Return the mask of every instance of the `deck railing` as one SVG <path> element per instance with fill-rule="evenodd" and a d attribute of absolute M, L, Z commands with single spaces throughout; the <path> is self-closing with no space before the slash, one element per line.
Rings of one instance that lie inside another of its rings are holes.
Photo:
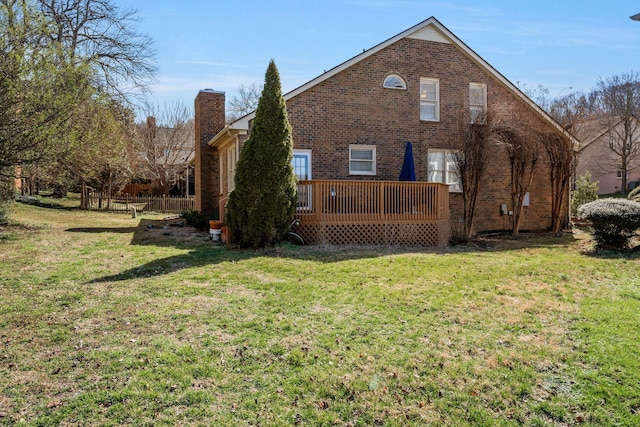
<path fill-rule="evenodd" d="M 302 223 L 313 224 L 362 223 L 379 223 L 383 222 L 406 223 L 417 223 L 444 220 L 449 218 L 449 194 L 447 185 L 437 183 L 417 182 L 324 180 L 311 180 L 298 182 L 298 203 L 296 216 Z"/>

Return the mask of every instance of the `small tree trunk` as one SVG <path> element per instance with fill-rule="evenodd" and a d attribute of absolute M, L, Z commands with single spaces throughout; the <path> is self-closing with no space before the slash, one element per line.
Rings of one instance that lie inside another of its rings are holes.
<path fill-rule="evenodd" d="M 112 192 L 112 185 L 111 174 L 109 175 L 108 184 L 108 190 L 107 195 L 108 193 L 107 206 L 107 210 L 110 211 L 111 205 L 110 207 L 111 202 Z"/>
<path fill-rule="evenodd" d="M 628 163 L 627 158 L 624 154 L 621 159 L 621 187 L 620 191 L 622 194 L 626 194 L 627 184 L 627 171 Z"/>

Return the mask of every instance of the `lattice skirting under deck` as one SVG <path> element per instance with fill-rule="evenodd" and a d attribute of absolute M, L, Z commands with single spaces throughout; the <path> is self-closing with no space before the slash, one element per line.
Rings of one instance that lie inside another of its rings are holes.
<path fill-rule="evenodd" d="M 307 243 L 314 244 L 349 245 L 390 245 L 423 246 L 443 247 L 447 244 L 449 236 L 449 220 L 416 224 L 396 223 L 375 224 L 371 223 L 310 224 L 302 223 L 295 227 L 294 231 L 302 236 Z"/>

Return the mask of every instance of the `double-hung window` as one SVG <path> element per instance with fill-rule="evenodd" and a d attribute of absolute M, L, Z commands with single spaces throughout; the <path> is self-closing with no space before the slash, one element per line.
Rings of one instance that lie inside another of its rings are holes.
<path fill-rule="evenodd" d="M 311 180 L 311 150 L 306 150 L 294 149 L 293 152 L 292 165 L 296 176 L 299 181 Z"/>
<path fill-rule="evenodd" d="M 420 78 L 420 120 L 427 121 L 439 121 L 439 80 L 430 78 Z"/>
<path fill-rule="evenodd" d="M 350 175 L 376 175 L 376 149 L 375 145 L 349 145 L 349 171 Z"/>
<path fill-rule="evenodd" d="M 470 110 L 471 124 L 486 124 L 487 96 L 487 88 L 486 84 L 480 83 L 469 83 L 469 102 Z"/>
<path fill-rule="evenodd" d="M 458 192 L 462 190 L 454 155 L 455 151 L 451 150 L 429 150 L 428 155 L 428 181 L 449 184 L 449 190 L 452 192 Z"/>

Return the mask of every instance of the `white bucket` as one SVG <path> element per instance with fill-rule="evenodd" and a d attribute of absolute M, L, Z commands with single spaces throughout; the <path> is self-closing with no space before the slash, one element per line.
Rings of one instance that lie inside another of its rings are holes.
<path fill-rule="evenodd" d="M 210 237 L 211 235 L 211 240 L 215 241 L 219 241 L 222 231 L 221 229 L 209 229 Z"/>

